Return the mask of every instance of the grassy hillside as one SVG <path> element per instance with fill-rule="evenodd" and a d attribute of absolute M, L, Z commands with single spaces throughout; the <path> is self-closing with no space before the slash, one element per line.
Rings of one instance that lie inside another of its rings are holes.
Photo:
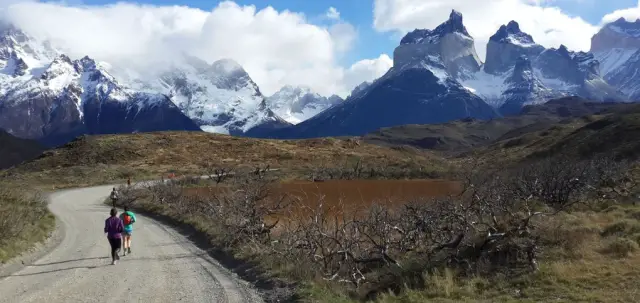
<path fill-rule="evenodd" d="M 34 141 L 15 137 L 5 131 L 0 129 L 0 169 L 5 169 L 37 157 L 46 149 L 36 141 Z"/>
<path fill-rule="evenodd" d="M 478 156 L 493 162 L 511 162 L 534 158 L 543 158 L 556 155 L 565 155 L 577 158 L 588 158 L 601 154 L 614 156 L 620 159 L 627 159 L 636 160 L 640 152 L 640 105 L 626 107 L 624 112 L 615 111 L 599 115 L 586 116 L 581 118 L 563 121 L 542 129 L 515 129 L 488 145 L 464 154 L 465 157 Z"/>
<path fill-rule="evenodd" d="M 590 102 L 581 98 L 570 97 L 550 101 L 545 104 L 525 107 L 520 115 L 486 121 L 476 120 L 468 120 L 454 121 L 449 123 L 432 125 L 407 125 L 382 129 L 362 137 L 366 142 L 386 146 L 396 146 L 407 145 L 419 148 L 455 153 L 468 152 L 475 148 L 486 146 L 496 142 L 518 137 L 522 135 L 546 130 L 557 125 L 571 124 L 574 119 L 592 115 L 600 115 L 624 111 L 632 106 L 628 104 L 607 104 Z"/>
<path fill-rule="evenodd" d="M 80 138 L 60 148 L 48 151 L 37 159 L 6 172 L 5 176 L 10 180 L 28 180 L 37 184 L 61 186 L 79 186 L 117 181 L 121 182 L 130 175 L 134 181 L 149 178 L 158 179 L 173 172 L 177 175 L 188 174 L 206 174 L 208 169 L 226 167 L 233 167 L 237 169 L 251 169 L 268 166 L 279 171 L 285 177 L 293 177 L 302 178 L 321 167 L 341 167 L 353 165 L 359 161 L 401 169 L 408 167 L 422 167 L 426 170 L 437 172 L 446 170 L 445 162 L 440 158 L 429 153 L 410 148 L 387 148 L 361 142 L 357 139 L 316 139 L 289 141 L 243 138 L 204 133 L 184 132 L 166 132 L 123 135 L 109 135 Z"/>

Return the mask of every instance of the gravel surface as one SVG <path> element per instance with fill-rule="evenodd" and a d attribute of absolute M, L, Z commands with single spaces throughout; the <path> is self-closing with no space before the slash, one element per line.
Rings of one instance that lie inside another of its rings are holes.
<path fill-rule="evenodd" d="M 110 248 L 102 227 L 110 209 L 101 203 L 109 194 L 111 186 L 103 186 L 58 192 L 51 195 L 51 211 L 55 214 L 64 234 L 63 241 L 48 254 L 10 275 L 0 277 L 0 302 L 203 302 L 263 302 L 250 284 L 239 279 L 176 231 L 140 214 L 134 226 L 131 255 L 123 256 L 117 265 L 111 265 Z"/>

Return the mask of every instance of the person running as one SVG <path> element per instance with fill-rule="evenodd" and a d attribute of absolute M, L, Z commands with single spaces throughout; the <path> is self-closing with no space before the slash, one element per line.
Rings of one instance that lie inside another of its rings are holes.
<path fill-rule="evenodd" d="M 110 217 L 105 220 L 105 224 L 104 231 L 107 235 L 107 238 L 111 247 L 112 265 L 115 265 L 120 258 L 119 256 L 119 252 L 122 245 L 122 236 L 121 234 L 124 230 L 124 226 L 122 221 L 117 215 L 117 208 L 112 208 L 110 212 Z"/>
<path fill-rule="evenodd" d="M 115 187 L 114 187 L 110 195 L 111 201 L 112 199 L 113 208 L 116 208 L 117 204 L 118 196 L 119 196 L 117 191 Z"/>
<path fill-rule="evenodd" d="M 129 210 L 128 206 L 124 206 L 124 212 L 120 215 L 120 219 L 123 221 L 124 229 L 122 234 L 123 238 L 123 255 L 130 254 L 131 252 L 131 240 L 133 229 L 133 225 L 136 221 L 135 214 Z"/>

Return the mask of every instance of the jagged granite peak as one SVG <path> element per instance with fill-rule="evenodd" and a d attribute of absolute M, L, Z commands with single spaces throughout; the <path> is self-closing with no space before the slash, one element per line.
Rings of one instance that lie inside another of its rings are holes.
<path fill-rule="evenodd" d="M 521 31 L 519 24 L 515 21 L 511 21 L 506 25 L 502 25 L 499 29 L 490 39 L 487 45 L 487 52 L 484 70 L 490 74 L 501 74 L 509 71 L 514 65 L 517 59 L 522 56 L 526 56 L 530 58 L 534 58 L 544 51 L 544 47 L 535 43 L 531 35 Z"/>
<path fill-rule="evenodd" d="M 551 79 L 558 79 L 573 85 L 582 85 L 585 81 L 599 77 L 598 70 L 599 63 L 593 54 L 582 52 L 570 52 L 566 46 L 562 45 L 558 49 L 554 48 L 547 49 L 542 52 L 534 62 L 534 67 L 540 70 L 545 77 Z"/>
<path fill-rule="evenodd" d="M 343 101 L 343 99 L 335 95 L 329 97 L 325 97 L 313 91 L 310 87 L 286 85 L 273 95 L 267 98 L 267 105 L 274 113 L 288 122 L 293 124 L 297 124 L 308 119 L 329 108 Z"/>
<path fill-rule="evenodd" d="M 618 67 L 613 69 L 605 76 L 605 80 L 612 85 L 617 88 L 632 101 L 636 101 L 640 100 L 640 50 L 630 51 L 631 55 L 624 53 L 625 59 L 623 63 L 620 63 Z"/>
<path fill-rule="evenodd" d="M 450 15 L 448 20 L 441 24 L 433 30 L 427 29 L 416 29 L 403 37 L 400 43 L 401 45 L 406 44 L 432 43 L 436 39 L 442 38 L 448 34 L 455 33 L 460 33 L 468 37 L 471 37 L 463 23 L 463 17 L 460 12 L 453 10 Z"/>
<path fill-rule="evenodd" d="M 599 57 L 607 56 L 606 52 L 617 50 L 628 50 L 628 51 L 640 49 L 640 20 L 630 22 L 622 18 L 621 18 L 616 21 L 605 25 L 591 38 L 591 47 L 590 51 L 594 53 Z M 627 59 L 631 55 L 627 53 L 622 55 L 627 55 Z M 606 69 L 607 72 L 613 69 Z"/>
<path fill-rule="evenodd" d="M 448 20 L 441 24 L 433 30 L 425 29 L 417 29 L 407 35 L 402 39 L 400 44 L 394 51 L 394 66 L 400 69 L 407 68 L 425 68 L 425 66 L 440 65 L 444 66 L 444 73 L 455 79 L 466 79 L 472 74 L 480 70 L 481 62 L 476 52 L 473 39 L 468 33 L 462 21 L 462 16 L 458 11 L 453 11 Z"/>
<path fill-rule="evenodd" d="M 528 57 L 524 56 L 520 56 L 516 61 L 511 77 L 507 79 L 507 81 L 515 83 L 521 82 L 525 81 L 526 82 L 530 81 L 536 77 L 533 74 L 533 69 L 531 61 Z"/>
<path fill-rule="evenodd" d="M 506 115 L 510 115 L 519 114 L 522 108 L 527 105 L 543 103 L 549 100 L 557 97 L 564 96 L 564 93 L 559 92 L 548 89 L 537 76 L 533 68 L 531 60 L 526 56 L 522 56 L 517 59 L 511 75 L 505 81 L 507 88 L 503 94 L 504 102 L 500 107 L 501 114 Z"/>
<path fill-rule="evenodd" d="M 502 25 L 499 29 L 494 35 L 490 37 L 490 41 L 493 41 L 505 43 L 516 43 L 524 45 L 530 45 L 535 43 L 531 35 L 528 34 L 521 31 L 519 24 L 515 21 L 511 21 L 506 25 Z"/>

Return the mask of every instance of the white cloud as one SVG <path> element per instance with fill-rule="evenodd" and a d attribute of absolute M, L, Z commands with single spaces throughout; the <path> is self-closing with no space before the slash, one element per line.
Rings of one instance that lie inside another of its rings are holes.
<path fill-rule="evenodd" d="M 0 0 L 0 19 L 13 23 L 35 37 L 51 39 L 53 44 L 67 50 L 72 58 L 87 55 L 99 60 L 138 67 L 154 65 L 175 58 L 184 52 L 197 56 L 209 62 L 224 58 L 232 58 L 239 62 L 257 83 L 267 96 L 286 84 L 306 85 L 322 94 L 334 94 L 347 95 L 352 88 L 344 83 L 351 83 L 350 74 L 337 64 L 337 58 L 350 49 L 357 34 L 352 25 L 341 21 L 327 28 L 309 23 L 302 14 L 288 11 L 277 11 L 271 7 L 259 10 L 254 6 L 242 6 L 230 1 L 222 2 L 210 12 L 183 6 L 156 6 L 127 3 L 118 3 L 104 6 L 66 5 L 59 3 L 12 0 Z"/>
<path fill-rule="evenodd" d="M 340 22 L 333 25 L 329 28 L 329 32 L 333 40 L 334 44 L 335 50 L 340 53 L 344 53 L 350 50 L 353 44 L 357 37 L 357 31 L 350 23 Z"/>
<path fill-rule="evenodd" d="M 333 19 L 335 20 L 340 19 L 340 12 L 334 7 L 329 7 L 329 8 L 326 13 L 326 17 L 329 19 Z"/>
<path fill-rule="evenodd" d="M 362 60 L 354 64 L 348 69 L 345 72 L 345 85 L 349 87 L 354 87 L 366 81 L 371 81 L 380 77 L 386 73 L 393 65 L 393 61 L 387 54 L 383 54 L 375 59 Z"/>
<path fill-rule="evenodd" d="M 602 18 L 602 24 L 604 24 L 612 22 L 617 20 L 622 17 L 623 18 L 624 18 L 628 21 L 634 21 L 640 18 L 640 0 L 637 7 L 629 8 L 615 11 L 606 15 Z"/>
<path fill-rule="evenodd" d="M 546 1 L 538 0 L 500 0 L 482 1 L 481 5 L 477 0 L 375 0 L 374 7 L 374 27 L 380 31 L 405 32 L 418 28 L 433 28 L 447 19 L 453 8 L 463 13 L 465 26 L 476 41 L 476 50 L 481 58 L 485 57 L 487 40 L 499 29 L 500 25 L 505 24 L 512 20 L 516 20 L 520 25 L 522 30 L 532 35 L 535 41 L 547 47 L 558 47 L 561 43 L 573 50 L 588 50 L 590 46 L 590 38 L 598 31 L 598 27 L 591 24 L 578 17 L 573 17 L 566 14 L 557 7 L 539 6 Z"/>

